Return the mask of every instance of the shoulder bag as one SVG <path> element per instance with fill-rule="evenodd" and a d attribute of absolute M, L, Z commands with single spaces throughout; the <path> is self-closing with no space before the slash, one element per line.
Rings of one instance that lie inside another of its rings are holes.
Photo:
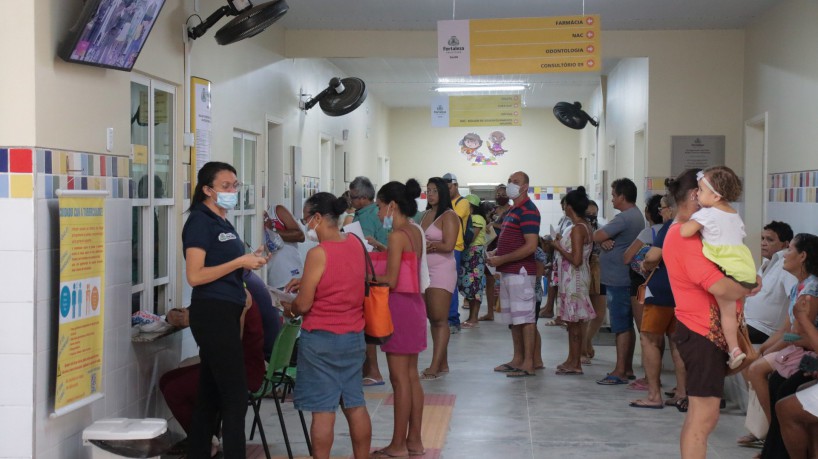
<path fill-rule="evenodd" d="M 359 241 L 363 249 L 365 260 L 365 295 L 363 307 L 364 311 L 365 326 L 364 330 L 365 334 L 365 341 L 369 344 L 373 344 L 380 345 L 386 343 L 391 337 L 394 331 L 394 326 L 392 320 L 388 302 L 389 296 L 389 285 L 385 283 L 380 283 L 375 280 L 375 270 L 371 259 L 362 241 L 356 236 Z"/>

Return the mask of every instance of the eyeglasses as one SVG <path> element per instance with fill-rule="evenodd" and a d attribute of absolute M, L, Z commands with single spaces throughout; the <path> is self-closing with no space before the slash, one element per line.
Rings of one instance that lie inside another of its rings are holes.
<path fill-rule="evenodd" d="M 237 190 L 243 187 L 244 183 L 236 181 L 238 182 L 231 183 L 227 182 L 224 182 L 219 185 L 211 186 L 212 189 L 217 190 L 215 189 L 227 191 L 232 190 Z"/>
<path fill-rule="evenodd" d="M 354 195 L 350 194 L 349 196 L 350 200 L 364 199 L 363 198 L 365 197 L 362 195 Z"/>

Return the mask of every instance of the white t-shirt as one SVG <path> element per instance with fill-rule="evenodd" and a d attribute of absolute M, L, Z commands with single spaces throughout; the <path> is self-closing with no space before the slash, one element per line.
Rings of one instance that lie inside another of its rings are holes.
<path fill-rule="evenodd" d="M 713 207 L 708 208 L 702 208 L 693 214 L 691 218 L 701 224 L 703 227 L 701 231 L 703 241 L 712 246 L 738 246 L 743 244 L 743 240 L 746 235 L 744 228 L 744 224 L 738 213 L 731 213 L 723 211 Z"/>
<path fill-rule="evenodd" d="M 656 224 L 650 227 L 646 228 L 640 232 L 636 239 L 641 241 L 646 245 L 653 245 L 654 239 L 656 235 L 663 226 L 661 222 L 660 224 Z"/>
<path fill-rule="evenodd" d="M 774 253 L 771 259 L 765 259 L 758 271 L 762 279 L 762 288 L 756 295 L 747 298 L 745 304 L 745 318 L 748 325 L 764 333 L 769 336 L 782 327 L 787 315 L 790 291 L 798 281 L 794 276 L 783 269 L 783 257 L 787 249 Z"/>

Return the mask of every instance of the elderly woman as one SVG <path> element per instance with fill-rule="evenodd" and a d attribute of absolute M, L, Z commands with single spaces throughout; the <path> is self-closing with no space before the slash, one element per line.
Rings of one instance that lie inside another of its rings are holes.
<path fill-rule="evenodd" d="M 771 421 L 761 458 L 787 457 L 777 411 L 777 402 L 795 393 L 800 386 L 811 379 L 797 368 L 804 350 L 815 351 L 818 347 L 817 332 L 818 299 L 818 237 L 802 233 L 794 237 L 784 257 L 784 269 L 794 275 L 798 281 L 791 291 L 790 298 L 789 317 L 791 337 L 796 340 L 791 342 L 785 341 L 772 345 L 769 352 L 750 366 L 750 378 L 762 405 L 766 404 L 766 413 Z M 774 369 L 768 381 L 762 381 L 758 374 Z M 765 383 L 769 387 L 768 391 L 764 391 Z M 776 410 L 768 409 L 775 404 Z"/>
<path fill-rule="evenodd" d="M 314 458 L 329 459 L 334 436 L 335 413 L 340 403 L 349 426 L 354 458 L 368 458 L 371 439 L 371 424 L 364 399 L 361 375 L 365 353 L 363 304 L 366 272 L 363 242 L 354 236 L 341 234 L 338 227 L 338 219 L 347 209 L 347 201 L 322 191 L 309 198 L 303 208 L 308 240 L 320 242 L 307 253 L 303 277 L 289 282 L 287 289 L 299 292 L 292 303 L 283 303 L 285 317 L 304 316 L 298 349 L 298 379 L 307 383 L 295 386 L 294 403 L 297 409 L 312 412 L 311 433 Z"/>
<path fill-rule="evenodd" d="M 669 279 L 676 302 L 676 330 L 673 336 L 686 369 L 686 384 L 689 408 L 681 433 L 680 444 L 682 457 L 706 458 L 708 436 L 716 427 L 727 368 L 727 347 L 723 332 L 718 321 L 710 320 L 719 315 L 717 303 L 713 295 L 740 300 L 750 292 L 727 277 L 701 253 L 702 243 L 699 237 L 683 238 L 680 233 L 680 223 L 686 222 L 699 207 L 697 200 L 698 183 L 696 177 L 698 170 L 689 169 L 668 183 L 668 190 L 677 204 L 677 213 L 675 222 L 669 229 L 663 245 L 663 258 L 667 267 Z"/>

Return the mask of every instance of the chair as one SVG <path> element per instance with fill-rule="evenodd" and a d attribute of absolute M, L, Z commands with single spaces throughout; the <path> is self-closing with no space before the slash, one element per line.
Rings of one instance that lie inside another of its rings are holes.
<path fill-rule="evenodd" d="M 260 416 L 261 401 L 270 394 L 274 400 L 289 459 L 294 459 L 289 440 L 281 406 L 287 394 L 295 385 L 295 368 L 290 366 L 291 359 L 297 337 L 301 327 L 301 320 L 290 322 L 282 328 L 275 340 L 266 372 L 261 385 L 257 391 L 249 393 L 248 403 L 253 407 L 254 417 L 249 439 L 252 439 L 255 433 L 255 428 L 258 427 L 259 432 L 267 459 L 271 458 Z M 306 422 L 302 411 L 298 410 L 308 449 L 310 455 L 312 455 L 312 449 Z M 277 389 L 281 388 L 279 400 Z"/>

